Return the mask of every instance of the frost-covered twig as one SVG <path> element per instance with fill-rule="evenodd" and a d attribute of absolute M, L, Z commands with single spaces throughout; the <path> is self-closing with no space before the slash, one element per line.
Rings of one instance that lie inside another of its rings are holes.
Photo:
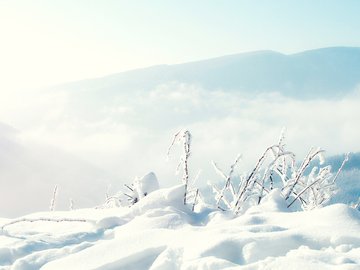
<path fill-rule="evenodd" d="M 263 197 L 263 193 L 265 189 L 265 182 L 268 178 L 270 181 L 270 190 L 272 190 L 274 185 L 273 180 L 273 175 L 274 171 L 276 171 L 278 161 L 281 161 L 282 158 L 284 161 L 287 156 L 291 157 L 291 159 L 295 159 L 295 155 L 291 152 L 282 152 L 283 150 L 281 146 L 279 144 L 279 150 L 274 156 L 274 158 L 267 167 L 265 171 L 261 181 L 260 184 L 261 187 L 260 192 L 258 199 L 258 203 L 259 205 Z"/>
<path fill-rule="evenodd" d="M 169 147 L 168 146 L 167 157 L 171 156 L 170 155 L 170 152 L 175 143 L 175 142 L 179 140 L 179 136 L 180 136 L 179 134 L 183 131 L 181 130 L 179 131 L 174 135 L 171 143 Z"/>
<path fill-rule="evenodd" d="M 291 182 L 291 185 L 289 186 L 290 187 L 286 186 L 282 189 L 288 188 L 288 191 L 287 192 L 285 196 L 285 200 L 288 200 L 289 198 L 292 194 L 295 188 L 299 183 L 300 179 L 303 175 L 305 171 L 308 167 L 313 159 L 320 154 L 324 152 L 323 150 L 319 149 L 318 148 L 315 152 L 312 147 L 309 152 L 305 158 L 304 159 L 300 167 L 296 173 L 294 178 Z"/>
<path fill-rule="evenodd" d="M 121 198 L 120 200 L 119 196 L 115 195 L 114 196 L 110 196 L 106 199 L 105 204 L 106 205 L 112 204 L 111 203 L 117 207 L 121 205 Z"/>
<path fill-rule="evenodd" d="M 70 211 L 74 210 L 74 202 L 72 198 L 71 197 L 69 201 L 70 205 L 69 203 L 69 209 Z"/>
<path fill-rule="evenodd" d="M 224 201 L 224 194 L 227 189 L 231 189 L 229 190 L 232 192 L 233 196 L 235 195 L 235 191 L 231 182 L 231 178 L 237 164 L 240 160 L 242 156 L 239 153 L 236 158 L 232 165 L 231 163 L 230 169 L 228 175 L 227 175 L 220 169 L 219 168 L 215 162 L 212 162 L 212 164 L 218 174 L 225 179 L 225 184 L 223 188 L 219 191 L 217 195 L 217 199 L 216 204 L 218 208 L 220 203 L 223 199 Z M 228 206 L 230 204 L 226 202 L 225 202 Z"/>
<path fill-rule="evenodd" d="M 318 183 L 318 182 L 322 180 L 321 178 L 320 178 L 316 180 L 309 185 L 305 187 L 302 191 L 300 191 L 290 204 L 286 207 L 288 208 L 291 207 L 291 206 L 296 200 L 300 198 L 303 193 L 304 193 L 314 185 Z"/>
<path fill-rule="evenodd" d="M 64 222 L 85 222 L 92 223 L 93 221 L 85 219 L 81 219 L 65 218 L 43 218 L 39 217 L 41 218 L 25 218 L 14 220 L 1 226 L 1 230 L 4 230 L 6 226 L 7 227 L 21 222 L 31 222 L 29 223 L 41 221 L 50 222 L 57 222 L 55 223 Z"/>
<path fill-rule="evenodd" d="M 196 189 L 196 192 L 194 200 L 192 206 L 192 210 L 194 213 L 195 206 L 197 203 L 198 198 L 199 194 L 199 189 Z"/>
<path fill-rule="evenodd" d="M 353 206 L 353 208 L 360 211 L 360 196 L 357 202 L 357 204 L 356 202 Z"/>
<path fill-rule="evenodd" d="M 198 172 L 194 178 L 192 182 L 193 187 L 194 186 L 200 177 L 200 176 L 202 172 L 202 170 L 198 170 Z"/>
<path fill-rule="evenodd" d="M 215 197 L 216 201 L 218 201 L 221 195 L 221 190 L 216 187 L 215 185 L 211 184 L 209 185 L 211 186 L 214 193 L 215 193 Z M 223 195 L 222 199 L 222 203 L 223 202 L 229 210 L 230 209 L 232 208 L 230 201 L 229 203 L 228 201 Z M 222 210 L 226 210 L 224 208 L 220 206 L 217 202 L 216 207 Z"/>
<path fill-rule="evenodd" d="M 257 174 L 261 167 L 266 157 L 270 151 L 275 151 L 276 148 L 279 152 L 280 150 L 280 149 L 279 145 L 274 145 L 269 147 L 264 151 L 263 155 L 259 158 L 259 159 L 254 168 L 250 174 L 245 181 L 243 185 L 240 186 L 240 191 L 239 189 L 238 196 L 236 202 L 234 206 L 235 213 L 238 213 L 239 207 L 240 202 L 244 200 L 243 199 L 245 193 L 248 189 L 249 184 L 253 181 L 253 179 Z"/>
<path fill-rule="evenodd" d="M 280 147 L 281 148 L 283 149 L 284 145 L 285 135 L 286 131 L 286 127 L 283 127 L 281 131 L 279 139 L 278 144 Z"/>
<path fill-rule="evenodd" d="M 133 192 L 134 190 L 135 189 L 126 184 L 124 184 L 125 187 L 129 189 L 129 190 Z"/>
<path fill-rule="evenodd" d="M 56 184 L 53 191 L 53 195 L 50 203 L 50 211 L 54 211 L 55 209 L 56 200 L 58 191 L 58 187 Z"/>
<path fill-rule="evenodd" d="M 335 183 L 345 164 L 348 162 L 350 153 L 346 153 L 345 156 L 345 157 L 342 163 L 335 176 L 334 177 L 333 181 L 331 182 Z"/>
<path fill-rule="evenodd" d="M 128 196 L 128 203 L 129 201 L 131 206 L 132 205 L 138 202 L 139 200 L 139 195 L 137 191 L 135 189 L 134 184 L 135 183 L 131 184 L 131 188 L 129 185 L 125 184 L 123 185 L 130 191 L 131 195 L 127 194 L 128 193 L 123 192 L 123 196 L 124 194 L 127 198 Z M 137 180 L 135 177 L 135 181 Z"/>
<path fill-rule="evenodd" d="M 191 152 L 190 148 L 191 144 L 191 133 L 187 130 L 181 130 L 175 134 L 173 139 L 168 149 L 167 155 L 169 156 L 172 148 L 176 141 L 184 143 L 183 144 L 183 155 L 181 159 L 180 160 L 178 167 L 178 169 L 181 165 L 183 169 L 183 172 L 182 181 L 185 187 L 184 198 L 184 204 L 188 203 L 187 202 L 187 194 L 189 190 L 189 175 L 188 162 Z"/>

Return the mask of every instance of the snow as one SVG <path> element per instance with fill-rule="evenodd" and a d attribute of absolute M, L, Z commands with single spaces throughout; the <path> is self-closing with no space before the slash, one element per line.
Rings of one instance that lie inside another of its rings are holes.
<path fill-rule="evenodd" d="M 135 203 L 146 196 L 150 193 L 158 189 L 159 189 L 159 184 L 156 176 L 155 173 L 151 172 L 147 174 L 140 178 L 136 178 L 132 186 L 131 191 L 132 203 Z"/>
<path fill-rule="evenodd" d="M 145 196 L 154 191 L 159 189 L 159 185 L 158 180 L 155 174 L 156 173 L 150 172 L 137 181 L 137 189 L 141 196 Z"/>
<path fill-rule="evenodd" d="M 45 270 L 58 269 L 149 269 L 153 270 L 180 269 L 360 269 L 360 212 L 344 204 L 335 204 L 314 210 L 294 212 L 288 209 L 279 190 L 275 189 L 265 198 L 260 205 L 251 207 L 243 214 L 236 216 L 232 213 L 214 209 L 207 205 L 199 205 L 193 213 L 188 206 L 183 205 L 184 185 L 179 185 L 171 188 L 154 190 L 131 207 L 124 207 L 105 209 L 83 209 L 59 212 L 55 211 L 36 213 L 16 219 L 0 219 L 0 269 L 41 269 Z M 144 179 L 156 179 L 151 174 Z"/>

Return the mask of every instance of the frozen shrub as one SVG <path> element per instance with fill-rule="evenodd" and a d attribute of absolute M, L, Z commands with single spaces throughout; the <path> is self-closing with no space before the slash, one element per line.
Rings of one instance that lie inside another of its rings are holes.
<path fill-rule="evenodd" d="M 275 186 L 281 189 L 284 198 L 288 203 L 288 207 L 291 207 L 295 202 L 299 202 L 303 210 L 309 210 L 326 204 L 335 193 L 336 189 L 335 182 L 344 165 L 348 159 L 348 154 L 345 158 L 337 173 L 334 175 L 331 171 L 331 166 L 326 166 L 322 167 L 314 166 L 308 174 L 307 171 L 317 157 L 320 161 L 320 165 L 324 163 L 323 150 L 311 148 L 309 152 L 303 160 L 297 167 L 294 152 L 285 150 L 283 131 L 278 143 L 267 148 L 258 160 L 251 172 L 240 177 L 240 183 L 234 183 L 232 177 L 240 156 L 236 158 L 234 163 L 230 167 L 229 173 L 225 174 L 213 161 L 213 165 L 216 171 L 225 181 L 224 187 L 220 188 L 212 185 L 213 191 L 215 193 L 216 207 L 223 210 L 230 210 L 237 214 L 242 212 L 252 205 L 256 204 L 260 204 L 262 200 Z"/>

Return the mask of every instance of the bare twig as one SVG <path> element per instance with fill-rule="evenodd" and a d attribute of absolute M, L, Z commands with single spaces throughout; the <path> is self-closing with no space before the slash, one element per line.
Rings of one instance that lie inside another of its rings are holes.
<path fill-rule="evenodd" d="M 130 185 L 125 184 L 123 185 L 129 189 L 129 190 L 133 192 L 135 190 L 129 186 Z"/>
<path fill-rule="evenodd" d="M 194 213 L 195 206 L 197 203 L 198 196 L 199 192 L 199 189 L 196 189 L 196 193 L 192 206 L 192 210 Z"/>
<path fill-rule="evenodd" d="M 50 203 L 50 211 L 54 211 L 55 209 L 56 199 L 57 197 L 58 187 L 56 184 L 53 191 L 53 195 Z"/>
<path fill-rule="evenodd" d="M 182 181 L 185 187 L 184 196 L 184 204 L 188 203 L 187 202 L 186 199 L 189 188 L 189 175 L 188 162 L 191 152 L 190 148 L 191 144 L 191 133 L 187 130 L 183 130 L 176 133 L 168 149 L 167 155 L 169 156 L 171 150 L 176 141 L 181 142 L 182 140 L 183 146 L 183 156 L 180 160 L 178 167 L 178 169 L 181 165 L 183 169 L 183 174 Z"/>
<path fill-rule="evenodd" d="M 236 166 L 240 160 L 242 156 L 239 153 L 236 158 L 232 165 L 231 163 L 229 174 L 227 175 L 220 169 L 218 167 L 215 162 L 212 162 L 213 165 L 217 173 L 225 179 L 225 184 L 220 193 L 217 199 L 216 205 L 218 206 L 220 202 L 224 197 L 224 195 L 225 191 L 231 187 L 233 190 L 233 196 L 234 194 L 234 189 L 231 183 L 231 178 Z"/>
<path fill-rule="evenodd" d="M 310 188 L 317 183 L 323 179 L 320 178 L 314 181 L 314 182 L 307 186 L 301 191 L 300 191 L 294 199 L 287 207 L 288 208 L 298 199 L 300 198 L 302 194 Z"/>
<path fill-rule="evenodd" d="M 64 222 L 87 222 L 92 223 L 92 221 L 91 220 L 83 219 L 62 218 L 24 218 L 20 219 L 14 220 L 1 226 L 1 229 L 4 230 L 6 226 L 7 227 L 21 222 L 29 222 L 31 223 L 40 221 L 51 222 L 57 222 L 55 223 Z"/>
<path fill-rule="evenodd" d="M 74 210 L 74 202 L 72 198 L 70 198 L 69 203 L 70 203 L 69 208 L 69 210 L 72 210 L 70 211 Z"/>
<path fill-rule="evenodd" d="M 319 149 L 314 152 L 312 147 L 311 150 L 303 161 L 301 165 L 294 178 L 293 184 L 290 187 L 285 197 L 285 200 L 288 200 L 294 190 L 296 185 L 298 184 L 300 179 L 303 175 L 305 171 L 310 164 L 313 159 L 319 154 L 325 151 Z"/>
<path fill-rule="evenodd" d="M 345 164 L 348 162 L 350 153 L 347 153 L 345 156 L 345 157 L 342 163 L 335 176 L 334 177 L 332 182 L 335 183 Z"/>
<path fill-rule="evenodd" d="M 260 157 L 253 170 L 245 181 L 244 185 L 240 186 L 241 190 L 239 190 L 238 194 L 239 194 L 235 204 L 234 207 L 235 212 L 237 213 L 239 209 L 239 204 L 242 200 L 246 190 L 253 179 L 253 177 L 257 174 L 263 163 L 267 155 L 270 151 L 274 151 L 274 149 L 278 149 L 279 152 L 280 150 L 280 149 L 279 145 L 275 145 L 268 147 L 264 152 L 262 156 Z"/>

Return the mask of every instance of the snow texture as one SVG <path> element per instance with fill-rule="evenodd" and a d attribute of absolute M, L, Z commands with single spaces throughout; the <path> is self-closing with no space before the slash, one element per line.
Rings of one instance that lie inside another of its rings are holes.
<path fill-rule="evenodd" d="M 36 213 L 17 219 L 0 219 L 0 269 L 40 269 L 44 270 L 61 269 L 149 269 L 153 270 L 184 269 L 360 269 L 360 212 L 344 204 L 336 204 L 310 211 L 290 212 L 279 189 L 275 189 L 265 198 L 260 205 L 249 208 L 245 213 L 239 216 L 202 205 L 194 213 L 183 204 L 184 184 L 172 188 L 155 190 L 131 207 L 125 207 L 106 209 L 81 209 L 64 212 L 57 211 Z M 153 173 L 144 177 L 151 188 L 156 186 Z"/>
<path fill-rule="evenodd" d="M 142 198 L 146 196 L 152 192 L 159 189 L 159 184 L 158 180 L 156 176 L 152 171 L 141 178 L 136 179 L 134 185 L 135 183 L 135 189 L 138 194 L 139 194 L 140 198 Z"/>

